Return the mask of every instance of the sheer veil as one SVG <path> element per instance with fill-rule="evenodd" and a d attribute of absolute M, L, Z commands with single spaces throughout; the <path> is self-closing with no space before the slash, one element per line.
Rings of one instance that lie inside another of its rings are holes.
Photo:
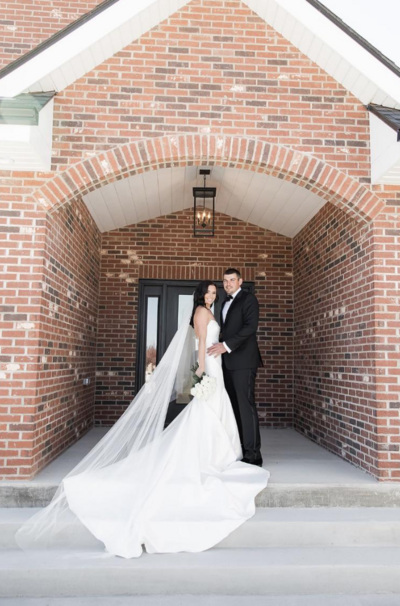
<path fill-rule="evenodd" d="M 156 464 L 169 403 L 174 400 L 187 401 L 190 388 L 190 368 L 196 358 L 196 340 L 194 331 L 189 322 L 192 310 L 187 309 L 183 315 L 180 325 L 166 352 L 153 373 L 118 421 L 95 446 L 62 481 L 49 505 L 37 513 L 21 526 L 16 535 L 17 544 L 23 549 L 75 547 L 79 545 L 86 530 L 70 508 L 67 496 L 66 486 L 72 477 L 82 474 L 81 478 L 109 466 L 114 466 L 116 471 L 126 464 L 128 470 L 131 457 L 135 457 L 135 465 L 139 461 L 144 477 L 151 477 L 157 468 L 159 474 L 160 466 Z M 133 503 L 127 504 L 132 510 L 130 524 L 135 525 L 135 516 L 139 515 L 143 503 L 146 499 L 148 489 L 144 484 L 138 487 Z M 112 490 L 112 486 L 105 486 L 104 490 Z"/>

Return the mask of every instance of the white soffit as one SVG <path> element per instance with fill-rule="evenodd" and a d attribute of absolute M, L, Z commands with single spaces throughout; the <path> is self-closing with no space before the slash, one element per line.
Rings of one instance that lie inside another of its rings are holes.
<path fill-rule="evenodd" d="M 371 178 L 372 184 L 387 184 L 400 185 L 400 142 L 397 141 L 396 131 L 385 123 L 371 112 L 369 112 L 370 122 L 371 154 Z"/>
<path fill-rule="evenodd" d="M 75 29 L 59 40 L 4 76 L 0 81 L 0 97 L 14 97 L 23 92 L 61 91 L 78 79 L 137 39 L 184 6 L 189 0 L 119 0 Z"/>
<path fill-rule="evenodd" d="M 400 78 L 305 0 L 242 0 L 246 5 L 342 85 L 364 104 L 372 103 L 400 109 Z"/>
<path fill-rule="evenodd" d="M 210 176 L 207 180 L 207 186 L 217 186 L 216 207 L 217 211 L 289 237 L 295 236 L 324 205 L 327 201 L 302 187 L 266 174 L 232 168 L 212 167 Z M 192 187 L 196 185 L 203 186 L 203 178 L 199 176 L 197 167 L 191 167 L 167 168 L 149 171 L 108 184 L 83 196 L 83 200 L 102 233 L 193 207 Z"/>
<path fill-rule="evenodd" d="M 52 99 L 40 110 L 37 125 L 28 125 L 0 124 L 0 170 L 25 171 L 49 171 L 51 168 L 52 144 L 53 112 L 54 99 Z"/>

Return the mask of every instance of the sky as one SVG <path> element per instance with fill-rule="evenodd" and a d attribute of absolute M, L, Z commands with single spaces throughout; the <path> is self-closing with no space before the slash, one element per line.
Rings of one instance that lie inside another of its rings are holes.
<path fill-rule="evenodd" d="M 400 18 L 400 0 L 321 0 L 322 3 L 385 55 L 400 67 L 400 52 L 399 35 L 398 31 Z"/>

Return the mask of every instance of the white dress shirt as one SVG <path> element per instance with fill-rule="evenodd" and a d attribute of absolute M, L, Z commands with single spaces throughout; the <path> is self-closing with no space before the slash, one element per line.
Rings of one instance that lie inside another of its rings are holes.
<path fill-rule="evenodd" d="M 236 292 L 232 294 L 232 299 L 228 300 L 224 305 L 222 313 L 223 323 L 225 323 L 226 317 L 229 309 L 234 299 L 241 290 L 241 288 L 239 288 Z M 229 348 L 225 342 L 223 342 L 223 344 L 228 353 L 231 353 L 231 349 Z"/>

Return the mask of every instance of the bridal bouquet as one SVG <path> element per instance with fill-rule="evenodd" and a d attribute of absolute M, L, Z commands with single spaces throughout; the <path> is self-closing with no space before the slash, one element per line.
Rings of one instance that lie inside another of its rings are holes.
<path fill-rule="evenodd" d="M 216 388 L 216 379 L 207 375 L 204 372 L 200 378 L 196 373 L 198 368 L 198 364 L 197 364 L 191 368 L 192 374 L 192 380 L 193 386 L 190 391 L 191 395 L 198 398 L 202 400 L 208 400 L 211 395 L 215 392 Z"/>

